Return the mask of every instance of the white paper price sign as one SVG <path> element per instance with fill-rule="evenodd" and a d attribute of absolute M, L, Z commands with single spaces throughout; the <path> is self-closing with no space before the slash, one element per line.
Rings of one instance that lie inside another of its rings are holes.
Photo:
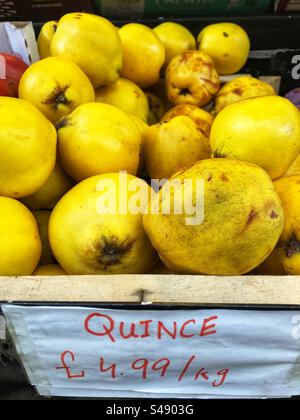
<path fill-rule="evenodd" d="M 14 340 L 30 380 L 40 394 L 49 396 L 185 398 L 220 397 L 288 397 L 300 394 L 300 311 L 202 310 L 116 310 L 70 307 L 24 307 L 4 304 L 2 308 L 10 332 Z"/>

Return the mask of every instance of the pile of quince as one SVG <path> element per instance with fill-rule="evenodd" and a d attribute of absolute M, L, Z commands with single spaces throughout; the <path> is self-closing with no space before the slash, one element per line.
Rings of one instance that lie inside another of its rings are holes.
<path fill-rule="evenodd" d="M 221 83 L 221 76 L 237 74 L 246 64 L 250 49 L 250 38 L 240 26 L 230 23 L 215 24 L 204 28 L 196 39 L 191 32 L 179 24 L 166 22 L 153 29 L 138 23 L 128 24 L 119 29 L 103 17 L 82 13 L 65 15 L 59 22 L 49 22 L 42 28 L 38 41 L 41 59 L 26 70 L 19 83 L 19 98 L 0 97 L 0 276 L 32 275 L 61 275 L 178 273 L 216 275 L 241 275 L 255 270 L 264 274 L 300 274 L 300 170 L 297 161 L 300 151 L 300 112 L 292 103 L 276 94 L 271 85 L 249 76 L 229 77 L 226 84 Z M 201 205 L 205 211 L 198 223 L 191 223 L 189 217 L 199 210 Z M 158 181 L 162 187 L 154 193 L 149 183 L 150 178 Z M 138 204 L 137 192 L 139 188 L 146 193 L 144 202 Z M 165 199 L 167 190 L 173 201 L 168 213 Z M 202 202 L 199 193 L 197 180 L 202 182 Z M 142 211 L 132 211 L 134 203 Z M 108 211 L 114 203 L 116 212 Z M 186 205 L 187 193 L 191 206 Z"/>

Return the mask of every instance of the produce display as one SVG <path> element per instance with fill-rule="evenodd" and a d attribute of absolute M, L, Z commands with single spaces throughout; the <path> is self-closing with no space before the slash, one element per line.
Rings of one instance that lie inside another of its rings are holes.
<path fill-rule="evenodd" d="M 216 118 L 213 125 L 210 138 L 213 156 L 218 157 L 236 158 L 259 165 L 267 171 L 273 180 L 283 177 L 297 157 L 299 153 L 300 138 L 299 115 L 298 109 L 288 101 L 278 96 L 264 96 L 251 99 L 232 104 L 224 109 Z"/>
<path fill-rule="evenodd" d="M 176 272 L 203 273 L 213 275 L 234 275 L 247 273 L 259 265 L 276 245 L 282 231 L 284 222 L 284 216 L 281 202 L 273 187 L 272 182 L 268 175 L 263 169 L 244 162 L 227 159 L 211 159 L 201 161 L 177 176 L 178 180 L 195 179 L 200 178 L 205 180 L 205 217 L 203 223 L 191 226 L 186 224 L 186 214 L 155 215 L 151 214 L 144 216 L 144 226 L 155 248 L 159 250 L 160 255 L 165 264 Z M 159 194 L 163 197 L 164 186 Z"/>
<path fill-rule="evenodd" d="M 216 97 L 215 102 L 215 110 L 217 114 L 227 106 L 236 102 L 239 102 L 244 99 L 248 99 L 253 97 L 268 96 L 276 95 L 274 88 L 269 84 L 255 78 L 247 76 L 242 76 L 234 79 L 223 86 L 219 91 Z"/>
<path fill-rule="evenodd" d="M 285 98 L 278 96 L 272 86 L 253 77 L 240 75 L 250 53 L 250 40 L 243 27 L 227 22 L 211 25 L 194 34 L 181 25 L 169 22 L 151 28 L 139 23 L 131 23 L 119 28 L 103 17 L 85 13 L 72 13 L 44 25 L 38 38 L 41 60 L 28 67 L 17 58 L 1 54 L 7 65 L 7 77 L 0 88 L 0 276 L 38 276 L 128 274 L 194 274 L 234 276 L 249 274 L 300 275 L 300 128 L 299 91 L 294 91 Z M 223 83 L 223 75 L 233 75 L 227 83 Z"/>
<path fill-rule="evenodd" d="M 210 55 L 214 62 L 218 73 L 224 75 L 232 74 L 238 72 L 246 63 L 250 50 L 250 41 L 248 36 L 244 29 L 237 25 L 232 23 L 224 23 L 222 24 L 215 24 L 207 26 L 199 35 L 197 39 L 200 50 Z M 223 42 L 225 37 L 227 42 Z"/>

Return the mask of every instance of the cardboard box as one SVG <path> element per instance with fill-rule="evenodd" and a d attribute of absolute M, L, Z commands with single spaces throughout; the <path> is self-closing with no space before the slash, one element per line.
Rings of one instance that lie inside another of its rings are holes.
<path fill-rule="evenodd" d="M 99 14 L 110 17 L 119 17 L 140 16 L 150 17 L 161 16 L 165 17 L 170 16 L 176 17 L 177 16 L 182 17 L 206 15 L 220 15 L 224 14 L 233 15 L 252 14 L 264 12 L 271 4 L 273 0 L 94 0 Z"/>
<path fill-rule="evenodd" d="M 39 55 L 33 26 L 31 22 L 0 22 L 0 51 L 13 54 L 20 56 L 26 64 L 30 65 L 40 59 Z"/>
<path fill-rule="evenodd" d="M 86 11 L 93 11 L 90 0 L 0 0 L 0 19 L 5 20 L 9 20 L 13 19 L 18 20 L 28 20 L 41 21 L 41 22 L 54 19 L 58 19 L 65 14 L 69 12 Z"/>

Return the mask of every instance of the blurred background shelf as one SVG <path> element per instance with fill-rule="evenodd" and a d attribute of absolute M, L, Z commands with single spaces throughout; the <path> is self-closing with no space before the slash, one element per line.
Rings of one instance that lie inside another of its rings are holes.
<path fill-rule="evenodd" d="M 177 0 L 172 2 L 164 0 L 59 0 L 17 0 L 0 0 L 0 17 L 7 19 L 15 18 L 41 20 L 49 20 L 56 19 L 68 12 L 86 11 L 98 13 L 113 18 L 124 16 L 136 17 L 139 16 L 150 17 L 167 16 L 171 17 L 182 16 L 229 15 L 242 15 L 270 13 L 275 12 L 275 0 L 210 0 L 210 2 L 198 0 L 186 2 L 186 0 Z M 286 0 L 280 0 L 281 5 L 280 8 L 281 11 L 286 8 Z"/>
<path fill-rule="evenodd" d="M 248 16 L 233 16 L 203 17 L 179 18 L 171 18 L 172 21 L 182 24 L 187 27 L 197 36 L 201 29 L 207 25 L 214 23 L 228 21 L 240 24 L 248 32 L 251 39 L 253 50 L 278 49 L 300 49 L 300 13 L 289 15 L 270 15 Z M 133 19 L 115 19 L 113 20 L 116 25 L 120 26 L 133 21 L 142 23 L 153 27 L 165 21 L 170 21 L 170 18 L 135 18 Z M 38 33 L 44 21 L 34 22 L 36 32 Z"/>

